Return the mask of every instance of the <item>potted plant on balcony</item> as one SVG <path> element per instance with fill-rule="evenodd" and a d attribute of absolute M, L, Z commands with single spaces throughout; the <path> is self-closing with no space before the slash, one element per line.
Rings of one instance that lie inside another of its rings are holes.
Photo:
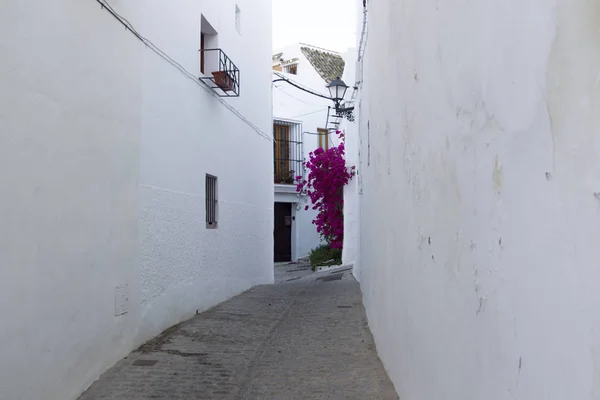
<path fill-rule="evenodd" d="M 215 83 L 218 87 L 224 91 L 230 91 L 234 89 L 234 81 L 231 77 L 228 71 L 214 71 L 212 73 Z"/>
<path fill-rule="evenodd" d="M 279 174 L 275 174 L 274 179 L 274 183 L 279 184 L 293 184 L 294 182 L 294 172 L 296 171 L 290 171 L 286 173 L 288 174 L 283 173 L 283 172 Z"/>

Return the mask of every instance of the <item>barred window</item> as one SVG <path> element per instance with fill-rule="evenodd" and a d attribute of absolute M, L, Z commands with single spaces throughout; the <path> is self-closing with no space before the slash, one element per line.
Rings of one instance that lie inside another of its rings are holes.
<path fill-rule="evenodd" d="M 206 222 L 207 228 L 211 228 L 213 229 L 217 227 L 217 213 L 218 211 L 217 206 L 218 202 L 217 189 L 217 177 L 207 174 L 205 183 L 206 197 Z"/>

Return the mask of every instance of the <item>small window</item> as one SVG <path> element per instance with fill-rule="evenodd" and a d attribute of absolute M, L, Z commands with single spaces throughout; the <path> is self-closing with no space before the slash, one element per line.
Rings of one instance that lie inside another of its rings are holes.
<path fill-rule="evenodd" d="M 284 72 L 287 73 L 297 75 L 297 69 L 298 65 L 296 64 L 292 64 L 294 65 L 285 66 L 284 68 Z"/>
<path fill-rule="evenodd" d="M 236 3 L 235 10 L 235 28 L 237 32 L 237 33 L 241 35 L 241 12 L 239 7 Z"/>
<path fill-rule="evenodd" d="M 207 228 L 215 229 L 217 226 L 218 209 L 217 207 L 218 203 L 217 186 L 217 177 L 207 174 L 205 183 L 206 197 L 206 224 Z"/>
<path fill-rule="evenodd" d="M 316 131 L 318 131 L 319 143 L 319 148 L 321 148 L 325 150 L 328 150 L 329 146 L 329 130 L 320 128 Z"/>
<path fill-rule="evenodd" d="M 200 71 L 203 75 L 204 74 L 205 56 L 204 52 L 205 48 L 205 36 L 203 32 L 201 32 L 200 54 L 201 58 L 200 65 Z"/>

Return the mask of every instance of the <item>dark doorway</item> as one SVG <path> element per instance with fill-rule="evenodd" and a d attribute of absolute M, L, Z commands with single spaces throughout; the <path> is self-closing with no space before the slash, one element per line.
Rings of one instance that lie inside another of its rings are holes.
<path fill-rule="evenodd" d="M 275 203 L 274 210 L 274 261 L 277 262 L 291 261 L 291 243 L 292 221 L 292 203 Z"/>

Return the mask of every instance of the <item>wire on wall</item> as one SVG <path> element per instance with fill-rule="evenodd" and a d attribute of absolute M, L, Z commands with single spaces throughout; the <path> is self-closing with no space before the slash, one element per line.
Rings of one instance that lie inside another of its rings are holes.
<path fill-rule="evenodd" d="M 294 81 L 290 79 L 289 79 L 282 74 L 276 72 L 274 73 L 279 79 L 274 80 L 273 83 L 280 81 L 284 81 L 304 91 L 319 97 L 329 100 L 331 100 L 331 98 L 330 97 L 314 91 L 311 89 Z"/>
<path fill-rule="evenodd" d="M 295 118 L 299 117 L 313 114 L 318 113 L 324 112 L 327 111 L 324 107 L 323 109 L 321 109 L 306 113 L 298 115 L 296 115 L 288 118 Z"/>
<path fill-rule="evenodd" d="M 275 72 L 274 75 L 280 78 L 273 81 L 273 85 L 276 87 L 275 83 L 280 81 L 284 81 L 297 88 L 303 91 L 328 100 L 332 100 L 331 97 L 316 92 L 311 89 L 292 80 L 287 78 L 283 74 Z M 328 126 L 329 120 L 329 115 L 330 105 L 327 108 L 327 114 L 325 126 Z M 290 97 L 294 97 L 291 94 Z"/>
<path fill-rule="evenodd" d="M 363 13 L 362 30 L 360 38 L 359 43 L 357 54 L 358 68 L 356 82 L 352 93 L 351 98 L 348 104 L 353 105 L 355 102 L 358 91 L 358 88 L 362 86 L 363 80 L 363 66 L 364 60 L 363 60 L 367 42 L 368 34 L 367 2 L 364 0 L 363 3 Z"/>
<path fill-rule="evenodd" d="M 329 135 L 329 132 L 326 133 L 312 132 L 305 131 L 301 133 L 306 134 L 318 136 L 325 136 Z"/>
<path fill-rule="evenodd" d="M 230 111 L 249 126 L 260 136 L 270 141 L 273 141 L 273 137 L 265 133 L 236 109 L 221 98 L 207 86 L 199 80 L 197 76 L 186 70 L 182 65 L 172 58 L 148 39 L 139 33 L 129 21 L 118 13 L 106 0 L 94 0 L 102 6 L 102 8 L 106 10 L 137 38 L 141 41 L 151 50 L 177 69 L 184 75 L 210 94 Z"/>
<path fill-rule="evenodd" d="M 273 88 L 274 87 L 283 93 L 292 98 L 302 103 L 309 105 L 318 106 L 322 106 L 324 109 L 326 106 L 313 103 L 307 102 L 296 97 L 292 95 L 287 92 L 280 86 L 273 84 Z"/>

